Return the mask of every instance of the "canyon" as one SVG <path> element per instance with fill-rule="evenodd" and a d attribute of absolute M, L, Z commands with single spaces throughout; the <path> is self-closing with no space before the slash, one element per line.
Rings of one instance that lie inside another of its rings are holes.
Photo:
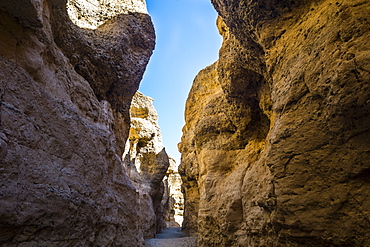
<path fill-rule="evenodd" d="M 369 246 L 370 238 L 370 161 L 370 42 L 369 1 L 355 1 L 307 0 L 301 1 L 281 0 L 211 0 L 219 15 L 217 25 L 224 40 L 219 53 L 219 60 L 199 73 L 195 79 L 187 100 L 182 140 L 179 146 L 182 156 L 179 170 L 184 183 L 185 207 L 183 227 L 188 233 L 198 235 L 198 246 Z"/>
<path fill-rule="evenodd" d="M 188 234 L 197 237 L 198 246 L 369 246 L 370 236 L 370 2 L 366 0 L 210 0 L 218 13 L 217 27 L 223 39 L 218 61 L 200 71 L 194 81 L 186 103 L 183 135 L 178 147 L 182 155 L 178 173 L 173 159 L 166 153 L 152 99 L 137 91 L 147 65 L 155 46 L 155 31 L 144 0 L 23 0 L 17 1 L 1 0 L 0 8 L 0 246 L 145 246 L 145 241 L 167 227 L 179 227 L 183 215 L 182 230 Z"/>

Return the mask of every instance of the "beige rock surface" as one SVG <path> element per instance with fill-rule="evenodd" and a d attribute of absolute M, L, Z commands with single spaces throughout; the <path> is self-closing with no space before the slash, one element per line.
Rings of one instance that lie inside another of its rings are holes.
<path fill-rule="evenodd" d="M 144 244 L 143 237 L 139 223 L 138 196 L 122 165 L 121 157 L 129 130 L 129 106 L 154 46 L 154 32 L 149 16 L 141 13 L 122 14 L 110 20 L 95 30 L 82 29 L 72 23 L 68 16 L 65 0 L 38 1 L 34 0 L 10 1 L 5 0 L 0 2 L 0 104 L 0 246 L 140 246 Z"/>
<path fill-rule="evenodd" d="M 189 232 L 198 234 L 199 246 L 367 246 L 370 241 L 370 182 L 370 145 L 369 141 L 370 133 L 370 44 L 369 1 L 331 1 L 217 0 L 212 0 L 222 19 L 217 22 L 224 39 L 218 62 L 200 72 L 195 80 L 187 101 L 184 134 L 179 148 L 182 153 L 180 172 L 184 181 L 185 197 L 184 228 Z"/>
<path fill-rule="evenodd" d="M 170 164 L 169 159 L 162 142 L 162 138 L 158 121 L 158 115 L 152 103 L 153 99 L 139 92 L 137 92 L 133 98 L 130 110 L 131 120 L 130 134 L 126 145 L 126 149 L 123 155 L 124 163 L 129 176 L 137 190 L 139 197 L 139 208 L 141 213 L 139 219 L 139 224 L 146 239 L 154 238 L 156 234 L 166 227 L 165 218 L 169 209 L 167 194 L 164 195 L 165 186 L 163 180 Z"/>
<path fill-rule="evenodd" d="M 75 71 L 88 81 L 98 100 L 105 100 L 109 102 L 113 109 L 113 114 L 115 118 L 114 131 L 116 136 L 117 154 L 121 156 L 124 150 L 128 132 L 129 124 L 129 111 L 132 98 L 138 87 L 147 64 L 154 48 L 154 29 L 149 15 L 137 12 L 131 12 L 124 14 L 117 15 L 113 19 L 109 19 L 97 29 L 93 30 L 78 27 L 71 22 L 64 7 L 59 6 L 65 6 L 65 0 L 60 3 L 51 7 L 51 16 L 61 16 L 58 18 L 52 18 L 51 22 L 53 30 L 54 41 L 62 51 L 68 58 Z"/>
<path fill-rule="evenodd" d="M 170 165 L 167 171 L 165 179 L 165 184 L 167 184 L 167 191 L 169 203 L 169 213 L 167 216 L 166 221 L 167 227 L 179 227 L 182 225 L 183 219 L 184 197 L 182 191 L 181 192 L 182 182 L 181 177 L 178 171 L 178 167 L 175 160 L 169 156 Z"/>
<path fill-rule="evenodd" d="M 107 1 L 95 0 L 67 0 L 67 8 L 68 14 L 73 23 L 82 28 L 95 29 L 109 20 L 121 14 L 127 14 L 131 12 L 142 13 L 147 14 L 146 4 L 145 0 L 111 0 Z"/>

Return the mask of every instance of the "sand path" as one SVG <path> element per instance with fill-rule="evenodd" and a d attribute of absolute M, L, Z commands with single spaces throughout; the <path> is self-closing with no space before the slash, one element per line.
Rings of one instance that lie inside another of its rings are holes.
<path fill-rule="evenodd" d="M 181 231 L 181 228 L 167 228 L 162 231 L 162 233 L 156 235 L 156 238 L 152 239 L 149 239 L 145 241 L 147 247 L 195 247 L 197 246 L 196 242 L 196 237 L 189 237 Z"/>

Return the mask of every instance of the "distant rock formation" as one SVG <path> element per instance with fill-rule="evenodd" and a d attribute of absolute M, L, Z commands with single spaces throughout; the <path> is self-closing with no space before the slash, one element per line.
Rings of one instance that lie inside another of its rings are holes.
<path fill-rule="evenodd" d="M 167 215 L 166 220 L 167 227 L 179 227 L 182 225 L 183 219 L 184 199 L 183 194 L 181 190 L 182 185 L 182 181 L 179 173 L 178 168 L 174 159 L 169 157 L 170 165 L 167 171 L 165 179 L 165 191 L 167 195 L 169 207 L 169 211 Z"/>
<path fill-rule="evenodd" d="M 198 234 L 199 246 L 365 246 L 370 242 L 370 114 L 370 27 L 369 16 L 370 2 L 365 0 L 354 1 L 308 0 L 301 1 L 281 0 L 211 0 L 220 16 L 218 26 L 224 40 L 217 62 L 200 72 L 195 80 L 186 105 L 186 123 L 179 148 L 182 153 L 180 173 L 184 182 L 185 197 L 184 230 Z"/>
<path fill-rule="evenodd" d="M 133 98 L 130 110 L 131 122 L 130 132 L 123 158 L 127 173 L 136 189 L 139 196 L 140 225 L 145 239 L 154 238 L 155 234 L 167 227 L 180 227 L 182 222 L 183 214 L 183 195 L 181 191 L 181 178 L 178 172 L 175 160 L 167 155 L 162 141 L 162 137 L 158 121 L 158 115 L 152 103 L 153 99 L 137 91 Z"/>
<path fill-rule="evenodd" d="M 129 108 L 153 49 L 155 36 L 150 17 L 142 11 L 134 12 L 130 9 L 124 13 L 107 18 L 93 30 L 79 27 L 72 23 L 66 8 L 67 0 L 22 0 L 18 1 L 2 0 L 0 4 L 0 190 L 0 246 L 140 246 L 144 245 L 142 227 L 137 219 L 141 217 L 139 199 L 135 189 L 126 173 L 121 159 L 130 128 Z M 75 1 L 68 2 L 103 4 L 108 1 Z M 122 0 L 122 4 L 144 2 L 140 0 L 134 1 Z"/>
<path fill-rule="evenodd" d="M 139 223 L 145 238 L 154 238 L 156 234 L 166 227 L 165 218 L 166 218 L 169 205 L 165 203 L 168 199 L 163 197 L 165 187 L 163 181 L 170 163 L 169 159 L 162 142 L 162 138 L 158 121 L 158 115 L 152 103 L 153 99 L 139 92 L 137 92 L 133 98 L 130 111 L 131 119 L 131 124 L 129 137 L 126 145 L 126 149 L 123 157 L 127 172 L 139 194 L 139 210 L 141 213 Z"/>

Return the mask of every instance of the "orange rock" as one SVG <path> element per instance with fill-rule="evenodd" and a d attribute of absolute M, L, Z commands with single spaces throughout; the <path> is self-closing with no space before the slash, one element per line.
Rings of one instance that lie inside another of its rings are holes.
<path fill-rule="evenodd" d="M 370 194 L 370 103 L 370 79 L 369 26 L 368 15 L 370 6 L 368 1 L 330 1 L 211 0 L 222 18 L 217 22 L 224 41 L 217 62 L 199 73 L 195 80 L 187 101 L 186 112 L 186 123 L 179 148 L 182 153 L 180 172 L 184 182 L 185 196 L 184 229 L 191 233 L 198 234 L 199 246 L 366 246 L 370 239 L 370 205 L 367 199 Z"/>

